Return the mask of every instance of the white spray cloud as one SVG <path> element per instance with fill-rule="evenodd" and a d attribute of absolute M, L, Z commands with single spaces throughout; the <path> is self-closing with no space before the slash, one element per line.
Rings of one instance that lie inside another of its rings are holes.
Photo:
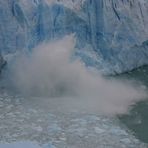
<path fill-rule="evenodd" d="M 74 61 L 71 60 L 75 44 L 75 40 L 73 36 L 67 36 L 60 40 L 42 44 L 34 49 L 32 55 L 28 57 L 23 55 L 16 60 L 11 68 L 10 72 L 11 78 L 13 81 L 13 87 L 18 90 L 22 93 L 26 95 L 45 97 L 48 97 L 48 99 L 54 101 L 55 99 L 57 103 L 62 102 L 63 107 L 69 109 L 74 108 L 78 110 L 83 109 L 90 112 L 97 112 L 111 115 L 124 113 L 128 111 L 129 107 L 146 96 L 146 94 L 143 90 L 136 88 L 131 84 L 119 81 L 112 80 L 108 80 L 99 74 L 95 70 L 91 70 L 85 67 L 85 65 L 78 59 Z"/>

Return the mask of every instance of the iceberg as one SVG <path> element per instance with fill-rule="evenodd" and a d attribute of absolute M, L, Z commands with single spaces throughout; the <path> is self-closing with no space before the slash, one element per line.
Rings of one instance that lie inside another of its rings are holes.
<path fill-rule="evenodd" d="M 27 148 L 25 147 L 32 148 L 42 148 L 40 147 L 36 144 L 29 142 L 14 142 L 16 143 L 7 144 L 9 143 L 5 144 L 0 144 L 0 147 L 3 148 L 21 148 L 19 147 L 23 148 Z"/>
<path fill-rule="evenodd" d="M 76 40 L 76 55 L 79 56 L 86 65 L 95 67 L 105 73 L 111 74 L 125 72 L 146 64 L 148 64 L 148 45 L 146 43 L 148 39 L 148 18 L 147 14 L 148 8 L 148 2 L 145 0 L 106 0 L 29 0 L 0 0 L 0 51 L 4 56 L 9 53 L 14 53 L 17 51 L 29 51 L 42 42 L 60 38 L 69 34 L 75 34 Z"/>

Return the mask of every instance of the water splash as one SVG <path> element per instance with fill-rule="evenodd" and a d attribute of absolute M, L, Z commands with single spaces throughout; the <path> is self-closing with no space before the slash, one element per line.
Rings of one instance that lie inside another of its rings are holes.
<path fill-rule="evenodd" d="M 48 97 L 49 102 L 62 105 L 64 109 L 68 110 L 73 108 L 77 109 L 81 111 L 83 109 L 89 112 L 95 112 L 104 113 L 108 115 L 112 115 L 117 114 L 126 113 L 131 105 L 140 100 L 145 98 L 146 92 L 140 88 L 135 87 L 134 85 L 126 82 L 113 80 L 107 80 L 96 71 L 97 70 L 86 68 L 84 63 L 79 59 L 73 60 L 72 62 L 71 57 L 74 53 L 75 41 L 73 35 L 70 36 L 67 36 L 62 39 L 57 41 L 53 41 L 49 43 L 44 43 L 41 45 L 34 49 L 31 56 L 27 56 L 23 54 L 17 58 L 13 64 L 9 70 L 9 80 L 11 80 L 12 87 L 20 92 L 25 95 L 32 96 Z M 49 104 L 46 101 L 45 105 Z M 40 101 L 43 103 L 45 101 Z"/>

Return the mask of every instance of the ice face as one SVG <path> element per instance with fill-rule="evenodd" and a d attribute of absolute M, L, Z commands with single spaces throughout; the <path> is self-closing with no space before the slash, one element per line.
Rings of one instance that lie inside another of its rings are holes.
<path fill-rule="evenodd" d="M 0 51 L 5 54 L 8 53 L 13 53 L 19 50 L 30 50 L 43 41 L 48 41 L 54 39 L 60 38 L 65 35 L 74 33 L 77 39 L 77 43 L 76 47 L 78 48 L 76 55 L 80 56 L 88 66 L 94 66 L 97 68 L 102 70 L 107 73 L 120 73 L 148 63 L 147 56 L 147 46 L 143 46 L 143 44 L 148 38 L 148 18 L 147 14 L 148 10 L 148 4 L 146 0 L 129 1 L 125 0 L 73 0 L 55 0 L 57 1 L 49 0 L 15 0 L 11 1 L 7 0 L 0 0 L 0 47 Z M 94 53 L 97 58 L 94 60 Z"/>

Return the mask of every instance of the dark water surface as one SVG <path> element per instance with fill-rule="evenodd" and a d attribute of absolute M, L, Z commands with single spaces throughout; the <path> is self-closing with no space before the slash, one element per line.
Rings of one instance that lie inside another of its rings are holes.
<path fill-rule="evenodd" d="M 148 97 L 147 100 L 137 103 L 131 110 L 129 113 L 130 114 L 120 116 L 119 118 L 121 121 L 123 123 L 130 129 L 137 138 L 146 143 L 148 143 Z M 143 86 L 144 87 L 148 87 L 148 66 L 144 66 L 144 67 L 139 68 L 130 72 L 129 72 L 116 77 L 123 78 L 125 78 L 131 80 L 135 80 L 139 82 L 138 84 L 141 85 L 142 82 Z"/>

